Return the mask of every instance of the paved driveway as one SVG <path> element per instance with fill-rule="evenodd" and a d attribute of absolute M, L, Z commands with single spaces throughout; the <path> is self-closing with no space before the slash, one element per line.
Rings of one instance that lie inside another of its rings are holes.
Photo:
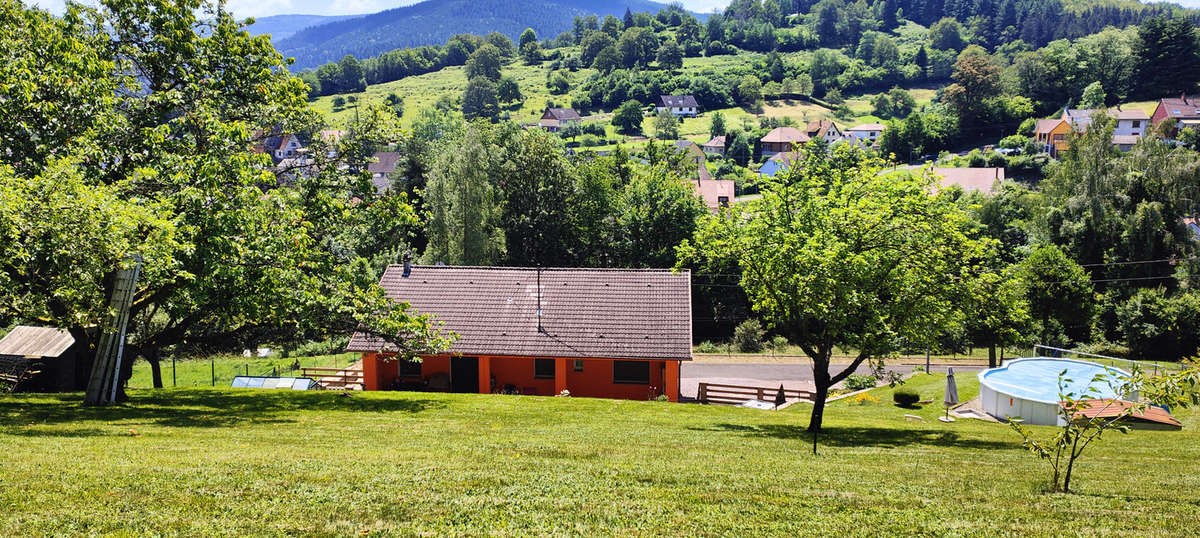
<path fill-rule="evenodd" d="M 812 366 L 808 364 L 772 364 L 702 363 L 684 362 L 681 366 L 681 393 L 683 397 L 696 398 L 699 382 L 716 383 L 749 386 L 777 387 L 782 383 L 786 389 L 814 390 Z M 888 365 L 888 369 L 906 375 L 912 371 L 913 365 Z M 955 371 L 978 371 L 981 366 L 966 366 L 954 365 Z M 870 367 L 864 364 L 856 372 L 864 375 L 870 373 Z M 946 365 L 934 365 L 933 372 L 946 372 Z M 835 371 L 841 371 L 835 366 Z"/>

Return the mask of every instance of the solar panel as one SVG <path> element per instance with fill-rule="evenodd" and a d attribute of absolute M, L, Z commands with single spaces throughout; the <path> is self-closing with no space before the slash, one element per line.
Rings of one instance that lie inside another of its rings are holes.
<path fill-rule="evenodd" d="M 251 388 L 274 389 L 305 390 L 314 390 L 318 385 L 311 378 L 277 377 L 247 376 L 237 376 L 232 379 L 231 388 Z"/>

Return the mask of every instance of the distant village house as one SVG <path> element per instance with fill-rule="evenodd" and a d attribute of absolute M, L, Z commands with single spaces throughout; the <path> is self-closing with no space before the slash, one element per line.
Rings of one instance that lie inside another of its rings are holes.
<path fill-rule="evenodd" d="M 668 95 L 666 96 L 660 96 L 658 105 L 656 107 L 656 112 L 668 111 L 678 117 L 696 117 L 699 112 L 698 104 L 693 95 L 686 95 L 674 96 Z"/>

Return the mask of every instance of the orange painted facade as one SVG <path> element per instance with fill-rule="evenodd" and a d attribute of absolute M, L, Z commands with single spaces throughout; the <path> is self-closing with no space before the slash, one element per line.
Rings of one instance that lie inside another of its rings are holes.
<path fill-rule="evenodd" d="M 407 369 L 409 375 L 401 375 L 398 361 L 390 354 L 363 353 L 364 390 L 448 390 L 454 392 L 500 393 L 506 390 L 529 395 L 554 396 L 567 389 L 571 396 L 641 400 L 649 400 L 664 394 L 674 403 L 679 397 L 679 361 L 667 360 L 629 361 L 636 370 L 648 369 L 648 382 L 622 382 L 614 377 L 614 366 L 618 360 L 553 358 L 553 376 L 547 367 L 538 377 L 535 357 L 453 357 L 446 355 L 423 357 L 418 375 L 415 367 Z M 450 387 L 437 386 L 440 380 L 449 380 Z M 457 369 L 453 361 L 459 361 Z"/>

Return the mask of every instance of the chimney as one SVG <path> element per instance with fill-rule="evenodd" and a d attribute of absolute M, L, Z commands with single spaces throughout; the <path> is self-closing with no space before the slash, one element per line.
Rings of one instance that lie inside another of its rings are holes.
<path fill-rule="evenodd" d="M 407 253 L 403 257 L 404 266 L 403 270 L 402 277 L 406 278 L 410 276 L 411 272 L 411 255 Z"/>

